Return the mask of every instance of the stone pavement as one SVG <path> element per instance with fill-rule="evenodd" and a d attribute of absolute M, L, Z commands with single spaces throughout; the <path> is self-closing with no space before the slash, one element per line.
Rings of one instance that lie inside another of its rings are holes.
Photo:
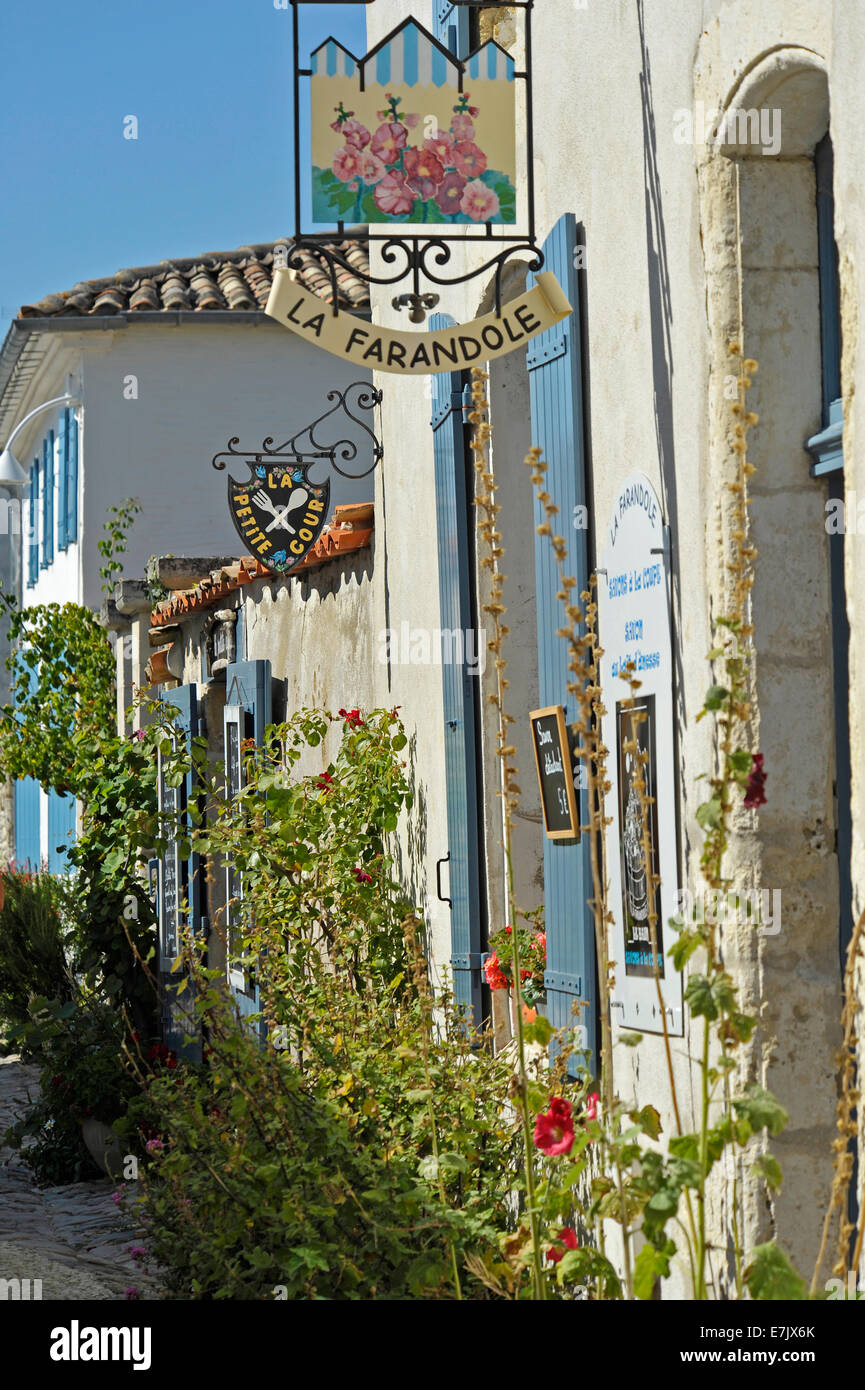
<path fill-rule="evenodd" d="M 29 1279 L 33 1298 L 33 1280 L 42 1280 L 42 1300 L 124 1300 L 128 1288 L 137 1288 L 142 1299 L 158 1296 L 138 1265 L 124 1250 L 124 1246 L 141 1243 L 127 1225 L 129 1219 L 111 1199 L 116 1185 L 107 1179 L 43 1188 L 33 1186 L 32 1175 L 17 1152 L 0 1145 L 0 1280 Z M 27 1103 L 38 1096 L 38 1067 L 22 1063 L 17 1057 L 0 1058 L 0 1141 L 6 1128 L 18 1117 Z"/>

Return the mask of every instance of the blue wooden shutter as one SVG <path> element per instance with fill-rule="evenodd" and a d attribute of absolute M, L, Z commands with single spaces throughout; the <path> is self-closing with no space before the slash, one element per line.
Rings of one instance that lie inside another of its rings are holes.
<path fill-rule="evenodd" d="M 69 409 L 65 408 L 60 414 L 58 434 L 58 494 L 57 517 L 57 543 L 58 551 L 65 551 L 68 545 L 66 525 L 66 511 L 68 456 L 68 423 Z"/>
<path fill-rule="evenodd" d="M 544 244 L 545 270 L 553 271 L 574 309 L 571 317 L 535 338 L 528 346 L 527 365 L 529 373 L 533 443 L 542 449 L 548 468 L 545 487 L 560 510 L 561 528 L 569 542 L 568 572 L 577 578 L 577 595 L 588 583 L 587 531 L 571 527 L 575 506 L 587 504 L 584 447 L 579 290 L 575 268 L 576 224 L 573 214 L 566 214 L 558 221 Z M 574 999 L 588 1001 L 580 1020 L 586 1028 L 585 1042 L 593 1062 L 596 1019 L 594 924 L 587 902 L 592 893 L 588 835 L 576 844 L 544 840 L 547 1014 L 556 1028 L 571 1026 Z M 536 536 L 535 549 L 538 639 L 539 706 L 564 705 L 569 725 L 576 721 L 576 697 L 569 693 L 568 646 L 556 633 L 563 623 L 557 567 L 548 537 Z M 581 823 L 587 823 L 587 792 L 579 792 Z M 535 502 L 535 525 L 545 520 L 540 503 Z"/>
<path fill-rule="evenodd" d="M 30 776 L 16 781 L 14 789 L 15 843 L 15 861 L 19 868 L 29 867 L 35 870 L 41 868 L 40 819 L 40 783 Z"/>
<path fill-rule="evenodd" d="M 226 705 L 224 717 L 225 759 L 227 790 L 236 795 L 243 783 L 243 739 L 253 738 L 257 747 L 263 746 L 266 727 L 272 722 L 271 665 L 269 659 L 230 663 L 226 669 Z M 232 945 L 232 915 L 226 907 L 226 942 L 228 979 L 239 1013 L 245 1017 L 260 1011 L 260 994 L 251 972 L 247 970 L 236 960 Z M 226 903 L 242 891 L 233 868 L 230 864 L 226 866 Z"/>
<path fill-rule="evenodd" d="M 65 510 L 65 534 L 67 545 L 77 541 L 78 502 L 79 425 L 74 407 L 69 407 L 66 412 L 66 485 L 60 504 Z"/>
<path fill-rule="evenodd" d="M 76 798 L 70 794 L 60 794 L 52 788 L 48 792 L 48 867 L 50 872 L 59 874 L 67 871 L 68 865 L 66 849 L 74 839 L 76 828 Z"/>
<path fill-rule="evenodd" d="M 54 560 L 54 431 L 50 430 L 43 442 L 42 514 L 42 567 L 48 567 Z"/>
<path fill-rule="evenodd" d="M 38 534 L 39 530 L 38 511 L 39 489 L 39 460 L 35 458 L 30 471 L 30 496 L 29 519 L 28 556 L 28 587 L 34 586 L 38 579 L 39 569 Z"/>
<path fill-rule="evenodd" d="M 469 1011 L 475 1026 L 482 1022 L 481 954 L 482 943 L 474 681 L 467 664 L 442 660 L 448 841 L 448 871 L 451 918 L 452 963 L 456 1006 Z M 460 372 L 432 375 L 436 508 L 441 629 L 465 633 L 472 625 L 471 581 L 467 494 L 467 457 L 463 412 L 463 380 Z M 429 321 L 432 329 L 448 327 L 452 320 L 435 313 Z"/>
<path fill-rule="evenodd" d="M 434 0 L 434 36 L 452 52 L 455 57 L 462 59 L 467 56 L 469 47 L 469 8 L 465 6 L 456 6 L 449 0 Z"/>
<path fill-rule="evenodd" d="M 200 1042 L 194 1035 L 192 1012 L 192 991 L 188 988 L 179 998 L 174 991 L 182 978 L 182 974 L 172 975 L 172 966 L 180 953 L 179 928 L 181 914 L 193 931 L 201 931 L 201 889 L 199 856 L 196 852 L 183 859 L 170 848 L 162 861 L 159 891 L 160 910 L 159 927 L 159 950 L 162 993 L 162 1034 L 167 1045 L 193 1061 L 200 1055 Z M 175 726 L 189 746 L 200 730 L 197 691 L 195 685 L 185 685 L 163 693 L 164 704 L 176 707 Z M 165 787 L 160 761 L 159 778 L 160 810 L 180 812 L 182 824 L 190 825 L 188 810 L 197 794 L 194 769 L 188 773 L 179 789 Z"/>
<path fill-rule="evenodd" d="M 834 226 L 833 154 L 831 139 L 828 133 L 815 148 L 816 196 L 820 309 L 823 413 L 821 430 L 805 443 L 812 456 L 811 474 L 816 477 L 843 469 L 843 412 L 841 396 L 841 331 L 838 257 Z M 843 499 L 843 482 L 840 494 Z"/>

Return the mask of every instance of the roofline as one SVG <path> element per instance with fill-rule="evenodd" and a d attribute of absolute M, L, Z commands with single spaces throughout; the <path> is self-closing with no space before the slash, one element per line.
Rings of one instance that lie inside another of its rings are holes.
<path fill-rule="evenodd" d="M 219 310 L 168 310 L 123 312 L 114 314 L 64 315 L 13 319 L 0 348 L 0 411 L 2 411 L 6 390 L 14 375 L 21 352 L 28 337 L 33 333 L 110 331 L 115 328 L 126 328 L 136 323 L 179 327 L 187 324 L 226 325 L 248 324 L 278 328 L 284 331 L 284 326 L 263 310 Z M 339 313 L 351 313 L 353 317 L 366 321 L 371 319 L 371 309 L 358 312 L 342 307 Z M 322 301 L 324 308 L 330 308 L 326 301 Z"/>

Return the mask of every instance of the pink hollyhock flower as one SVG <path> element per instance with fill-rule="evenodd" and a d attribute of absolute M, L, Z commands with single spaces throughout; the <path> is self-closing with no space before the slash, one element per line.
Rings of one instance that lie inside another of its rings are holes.
<path fill-rule="evenodd" d="M 368 151 L 363 154 L 362 159 L 361 171 L 364 182 L 369 185 L 373 185 L 380 181 L 386 172 L 386 167 L 382 160 Z"/>
<path fill-rule="evenodd" d="M 597 1116 L 599 1097 L 598 1093 L 590 1093 L 586 1102 L 586 1114 L 588 1119 L 595 1120 Z"/>
<path fill-rule="evenodd" d="M 421 119 L 420 113 L 409 113 L 402 116 L 401 118 L 405 125 L 411 130 L 416 128 Z"/>
<path fill-rule="evenodd" d="M 748 778 L 745 793 L 744 806 L 748 809 L 755 809 L 766 803 L 765 786 L 767 775 L 763 769 L 764 755 L 757 753 L 752 756 L 752 770 Z"/>
<path fill-rule="evenodd" d="M 361 151 L 352 146 L 346 146 L 335 154 L 332 165 L 334 174 L 343 182 L 347 183 L 361 175 L 362 163 Z"/>
<path fill-rule="evenodd" d="M 389 215 L 400 215 L 410 212 L 414 202 L 414 194 L 408 187 L 402 174 L 396 170 L 390 170 L 376 186 L 373 195 L 376 206 L 383 212 Z"/>
<path fill-rule="evenodd" d="M 498 960 L 497 953 L 493 952 L 487 959 L 484 966 L 484 972 L 487 983 L 492 990 L 505 989 L 509 988 L 508 980 L 502 971 Z"/>
<path fill-rule="evenodd" d="M 574 1250 L 578 1248 L 578 1244 L 575 1229 L 568 1227 L 562 1227 L 556 1237 L 556 1245 L 547 1252 L 547 1259 L 555 1263 L 561 1260 L 567 1249 Z M 557 1248 L 560 1246 L 565 1248 Z"/>
<path fill-rule="evenodd" d="M 154 1139 L 148 1140 L 145 1146 L 145 1150 L 149 1154 L 161 1153 L 164 1149 L 164 1144 L 162 1140 L 155 1137 Z"/>
<path fill-rule="evenodd" d="M 394 163 L 398 158 L 401 150 L 405 147 L 407 138 L 407 131 L 405 126 L 397 122 L 384 122 L 373 134 L 370 147 L 371 152 L 379 158 L 386 164 Z"/>
<path fill-rule="evenodd" d="M 467 183 L 462 195 L 460 203 L 460 210 L 476 222 L 489 221 L 498 214 L 500 207 L 498 196 L 480 180 L 473 180 Z"/>
<path fill-rule="evenodd" d="M 371 137 L 369 130 L 359 121 L 350 119 L 343 123 L 342 127 L 331 127 L 338 130 L 347 145 L 360 149 L 364 148 L 369 144 Z"/>
<path fill-rule="evenodd" d="M 355 866 L 353 870 L 355 876 L 358 882 L 364 884 L 371 884 L 373 880 L 371 875 L 363 871 L 359 866 Z"/>
<path fill-rule="evenodd" d="M 478 178 L 487 168 L 487 157 L 477 145 L 470 141 L 463 141 L 455 145 L 452 161 L 458 172 L 468 179 Z"/>
<path fill-rule="evenodd" d="M 425 149 L 421 150 L 412 147 L 405 150 L 403 161 L 403 166 L 408 186 L 424 200 L 432 197 L 443 180 L 444 170 L 442 165 L 435 155 Z"/>
<path fill-rule="evenodd" d="M 475 133 L 473 122 L 468 114 L 460 113 L 455 113 L 452 118 L 450 124 L 450 132 L 457 141 L 467 141 L 472 139 Z"/>
<path fill-rule="evenodd" d="M 534 1142 L 539 1149 L 549 1156 L 569 1153 L 574 1141 L 574 1128 L 571 1103 L 560 1097 L 551 1097 L 548 1111 L 540 1113 L 536 1118 L 534 1133 Z"/>
<path fill-rule="evenodd" d="M 424 150 L 432 154 L 445 166 L 451 164 L 455 144 L 453 136 L 449 133 L 438 130 L 435 136 L 427 138 L 424 142 Z"/>

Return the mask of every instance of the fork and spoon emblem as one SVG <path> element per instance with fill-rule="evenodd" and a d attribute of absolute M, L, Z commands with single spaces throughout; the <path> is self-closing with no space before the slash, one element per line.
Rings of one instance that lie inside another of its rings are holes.
<path fill-rule="evenodd" d="M 294 527 L 288 521 L 289 514 L 305 505 L 309 498 L 310 494 L 308 490 L 302 487 L 296 487 L 292 491 L 289 501 L 283 506 L 277 507 L 267 492 L 262 487 L 252 494 L 253 502 L 272 516 L 273 520 L 264 528 L 266 533 L 278 528 L 289 531 L 293 536 L 296 532 Z"/>

